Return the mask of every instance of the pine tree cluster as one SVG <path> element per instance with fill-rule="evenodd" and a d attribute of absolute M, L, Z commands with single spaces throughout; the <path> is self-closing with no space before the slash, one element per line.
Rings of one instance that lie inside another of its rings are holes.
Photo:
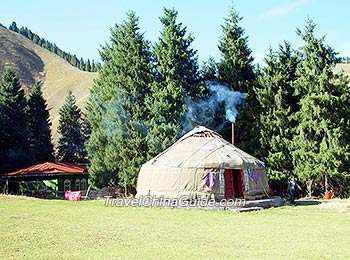
<path fill-rule="evenodd" d="M 209 86 L 214 84 L 245 93 L 245 101 L 240 109 L 236 124 L 236 145 L 250 153 L 266 161 L 268 175 L 273 187 L 281 192 L 289 177 L 294 174 L 301 180 L 310 195 L 321 190 L 337 189 L 339 196 L 349 192 L 349 188 L 341 188 L 344 181 L 348 181 L 347 171 L 349 164 L 349 139 L 348 92 L 349 83 L 346 76 L 333 74 L 332 69 L 339 60 L 332 49 L 324 44 L 324 38 L 318 39 L 313 36 L 314 24 L 308 20 L 305 32 L 297 31 L 306 44 L 296 52 L 287 41 L 276 51 L 270 49 L 267 54 L 264 67 L 255 67 L 252 54 L 244 30 L 239 24 L 241 18 L 236 10 L 231 10 L 222 27 L 223 33 L 218 46 L 223 58 L 217 62 L 210 57 L 199 71 L 196 51 L 190 47 L 194 39 L 187 33 L 187 29 L 177 22 L 177 11 L 165 9 L 160 21 L 163 27 L 158 41 L 152 45 L 145 39 L 138 26 L 138 19 L 133 12 L 129 13 L 124 23 L 116 25 L 111 31 L 110 43 L 102 49 L 101 54 L 103 65 L 91 92 L 88 104 L 87 120 L 91 128 L 91 135 L 86 145 L 91 165 L 90 171 L 94 185 L 100 187 L 112 184 L 128 185 L 135 186 L 138 172 L 142 164 L 161 151 L 165 149 L 184 133 L 183 121 L 188 109 L 186 100 L 201 100 L 209 95 Z M 230 124 L 225 124 L 220 133 L 229 140 Z M 219 104 L 215 115 L 218 119 L 224 117 L 223 104 Z M 322 184 L 322 180 L 326 180 L 326 187 Z"/>
<path fill-rule="evenodd" d="M 293 50 L 290 44 L 286 42 L 276 51 L 270 49 L 265 60 L 266 66 L 259 71 L 259 86 L 255 89 L 261 109 L 260 120 L 260 141 L 263 158 L 266 162 L 268 176 L 275 188 L 281 190 L 291 175 L 297 176 L 305 186 L 308 196 L 319 195 L 326 191 L 333 190 L 337 196 L 349 196 L 349 187 L 345 184 L 349 182 L 349 131 L 350 127 L 349 104 L 349 79 L 343 74 L 334 74 L 333 69 L 338 60 L 333 49 L 325 44 L 324 38 L 316 38 L 314 32 L 316 25 L 309 18 L 304 29 L 296 31 L 305 44 L 298 50 Z"/>
<path fill-rule="evenodd" d="M 247 45 L 247 40 L 241 27 L 237 26 L 237 22 L 241 19 L 235 11 L 230 12 L 223 30 L 224 34 L 219 46 L 224 58 L 217 64 L 212 58 L 205 69 L 199 70 L 197 53 L 191 46 L 194 37 L 187 33 L 187 28 L 177 21 L 177 11 L 169 9 L 164 9 L 164 15 L 159 19 L 163 27 L 158 41 L 152 45 L 145 39 L 138 25 L 138 19 L 133 12 L 128 13 L 127 18 L 122 24 L 117 24 L 111 31 L 110 43 L 103 47 L 101 54 L 103 66 L 99 72 L 99 76 L 91 90 L 87 111 L 87 120 L 91 129 L 91 134 L 87 144 L 88 155 L 91 165 L 90 169 L 91 179 L 94 185 L 98 187 L 114 184 L 136 186 L 137 175 L 142 164 L 168 147 L 185 133 L 185 118 L 189 109 L 188 102 L 202 104 L 210 94 L 209 87 L 214 83 L 233 91 L 244 91 L 248 93 L 247 102 L 253 103 L 253 87 L 256 83 L 251 52 Z M 219 103 L 214 116 L 219 120 L 211 120 L 213 128 L 222 124 L 222 119 L 226 117 L 223 105 Z M 253 108 L 241 120 L 242 129 L 249 126 L 249 119 L 255 116 Z M 246 145 L 251 151 L 255 150 L 248 144 L 252 143 L 256 134 L 249 131 L 244 135 L 248 140 Z M 231 124 L 227 124 L 222 131 L 225 137 Z M 239 141 L 240 145 L 245 144 L 243 137 Z M 237 52 L 239 56 L 233 57 Z"/>
<path fill-rule="evenodd" d="M 201 84 L 196 53 L 190 46 L 194 38 L 187 35 L 186 29 L 177 20 L 177 11 L 165 9 L 164 16 L 160 18 L 163 28 L 158 42 L 153 46 L 145 39 L 138 26 L 138 19 L 134 12 L 129 12 L 124 23 L 116 25 L 111 31 L 110 43 L 103 47 L 101 54 L 103 65 L 93 87 L 88 101 L 87 116 L 91 131 L 90 137 L 87 143 L 88 154 L 91 165 L 90 169 L 91 179 L 95 186 L 101 187 L 112 184 L 118 184 L 128 186 L 135 186 L 139 170 L 142 164 L 166 148 L 183 134 L 181 121 L 186 111 L 185 97 L 199 98 L 204 95 L 205 87 Z"/>
<path fill-rule="evenodd" d="M 4 73 L 0 87 L 0 173 L 8 172 L 39 163 L 55 161 L 54 148 L 51 139 L 51 125 L 48 108 L 41 89 L 41 82 L 36 82 L 28 98 L 25 97 L 24 92 L 20 85 L 19 80 L 15 72 L 12 68 L 7 68 Z M 56 158 L 58 161 L 67 162 L 86 163 L 87 156 L 84 143 L 88 134 L 89 129 L 86 122 L 82 118 L 81 112 L 75 102 L 75 98 L 71 92 L 69 92 L 65 102 L 59 111 L 60 116 L 58 130 L 60 135 L 57 147 Z"/>
<path fill-rule="evenodd" d="M 24 92 L 20 85 L 19 81 L 14 70 L 8 67 L 4 72 L 0 86 L 0 173 L 22 168 L 22 167 L 43 162 L 54 160 L 53 153 L 53 146 L 51 142 L 51 136 L 50 129 L 51 123 L 49 119 L 49 115 L 46 103 L 42 95 L 40 83 L 36 83 L 30 96 L 26 99 Z"/>
<path fill-rule="evenodd" d="M 342 73 L 336 74 L 332 71 L 339 59 L 333 49 L 325 44 L 325 38 L 317 38 L 314 33 L 316 25 L 309 19 L 304 29 L 296 31 L 305 44 L 294 50 L 289 42 L 285 42 L 276 50 L 269 48 L 262 67 L 256 66 L 244 30 L 239 24 L 242 18 L 233 8 L 225 19 L 218 45 L 222 58 L 217 62 L 210 57 L 199 70 L 197 53 L 191 46 L 193 38 L 182 24 L 177 21 L 177 11 L 164 8 L 164 14 L 160 19 L 162 27 L 158 41 L 153 44 L 146 40 L 138 25 L 138 18 L 134 12 L 129 12 L 125 21 L 111 29 L 110 41 L 100 51 L 102 64 L 89 96 L 85 121 L 81 116 L 81 112 L 76 105 L 74 96 L 70 92 L 60 112 L 59 141 L 57 156 L 59 160 L 80 161 L 89 160 L 90 179 L 95 188 L 111 185 L 135 186 L 141 165 L 168 147 L 185 133 L 185 120 L 191 104 L 196 103 L 203 105 L 211 94 L 213 84 L 219 88 L 242 92 L 245 96 L 244 102 L 238 108 L 240 112 L 236 120 L 236 145 L 266 162 L 267 173 L 272 187 L 282 193 L 289 178 L 293 175 L 297 177 L 306 191 L 305 195 L 320 195 L 332 189 L 337 196 L 349 196 L 350 136 L 350 113 L 349 78 Z M 41 148 L 33 146 L 33 139 L 38 138 L 27 133 L 37 131 L 38 123 L 24 118 L 26 113 L 32 117 L 45 118 L 48 126 L 47 113 L 30 108 L 30 102 L 45 104 L 33 97 L 27 104 L 13 72 L 6 72 L 1 87 L 0 104 L 1 128 L 0 143 L 1 147 L 0 156 L 10 162 L 14 158 L 25 158 L 28 149 L 36 150 Z M 223 126 L 220 133 L 230 141 L 230 127 L 232 122 L 224 123 L 226 105 L 220 101 L 214 111 L 210 127 Z M 40 88 L 36 87 L 31 95 L 41 96 Z M 50 143 L 35 141 L 52 150 Z M 47 136 L 47 128 L 42 126 L 42 136 Z M 39 153 L 31 152 L 35 158 L 41 158 Z M 11 30 L 19 31 L 14 23 Z"/>

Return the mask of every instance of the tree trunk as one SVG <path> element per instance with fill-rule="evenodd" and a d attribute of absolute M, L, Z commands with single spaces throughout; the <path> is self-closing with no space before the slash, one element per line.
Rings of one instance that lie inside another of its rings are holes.
<path fill-rule="evenodd" d="M 306 182 L 307 190 L 308 193 L 308 197 L 311 197 L 312 195 L 312 187 L 314 180 L 313 178 L 309 178 Z"/>

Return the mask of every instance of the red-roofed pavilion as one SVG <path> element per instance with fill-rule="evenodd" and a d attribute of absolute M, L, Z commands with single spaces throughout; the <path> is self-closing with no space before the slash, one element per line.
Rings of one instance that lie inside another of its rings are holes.
<path fill-rule="evenodd" d="M 82 190 L 87 190 L 88 176 L 87 167 L 73 163 L 51 162 L 46 162 L 39 164 L 35 165 L 12 172 L 7 173 L 0 175 L 0 179 L 5 180 L 9 183 L 29 182 L 49 180 L 58 180 L 58 194 L 61 195 L 67 190 L 73 190 L 71 191 Z"/>

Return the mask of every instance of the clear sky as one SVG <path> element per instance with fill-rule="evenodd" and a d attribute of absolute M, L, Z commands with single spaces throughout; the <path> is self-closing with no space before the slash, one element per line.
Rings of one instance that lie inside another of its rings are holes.
<path fill-rule="evenodd" d="M 315 34 L 319 37 L 326 35 L 326 43 L 335 49 L 342 56 L 350 56 L 350 45 L 349 20 L 350 0 L 244 0 L 148 0 L 61 0 L 57 1 L 43 0 L 13 0 L 0 2 L 0 23 L 8 27 L 12 21 L 16 21 L 18 26 L 26 26 L 40 36 L 58 45 L 62 49 L 85 59 L 89 58 L 99 60 L 98 48 L 109 40 L 110 33 L 109 29 L 117 23 L 121 23 L 125 18 L 125 13 L 129 10 L 135 11 L 140 20 L 141 31 L 145 32 L 145 37 L 153 43 L 158 39 L 161 26 L 159 19 L 163 12 L 163 7 L 173 8 L 179 12 L 178 19 L 195 38 L 193 48 L 198 50 L 199 60 L 206 60 L 210 55 L 219 60 L 220 54 L 217 48 L 218 40 L 222 33 L 221 27 L 230 7 L 234 6 L 243 18 L 240 24 L 244 29 L 251 49 L 256 62 L 261 62 L 270 45 L 275 49 L 284 40 L 290 41 L 295 49 L 302 43 L 296 34 L 296 28 L 303 28 L 308 15 L 317 25 Z"/>

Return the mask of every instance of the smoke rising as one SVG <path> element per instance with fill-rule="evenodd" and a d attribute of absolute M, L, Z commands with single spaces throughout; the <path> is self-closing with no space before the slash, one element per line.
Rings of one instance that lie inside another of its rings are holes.
<path fill-rule="evenodd" d="M 209 95 L 207 98 L 198 100 L 193 100 L 189 98 L 186 98 L 186 103 L 187 111 L 183 126 L 185 131 L 189 131 L 198 125 L 202 125 L 214 129 L 218 131 L 223 127 L 226 122 L 235 123 L 236 118 L 238 114 L 238 108 L 242 103 L 245 97 L 245 93 L 230 90 L 226 86 L 218 84 L 209 83 L 208 90 L 209 88 Z M 222 117 L 223 113 L 225 116 L 226 121 Z"/>

